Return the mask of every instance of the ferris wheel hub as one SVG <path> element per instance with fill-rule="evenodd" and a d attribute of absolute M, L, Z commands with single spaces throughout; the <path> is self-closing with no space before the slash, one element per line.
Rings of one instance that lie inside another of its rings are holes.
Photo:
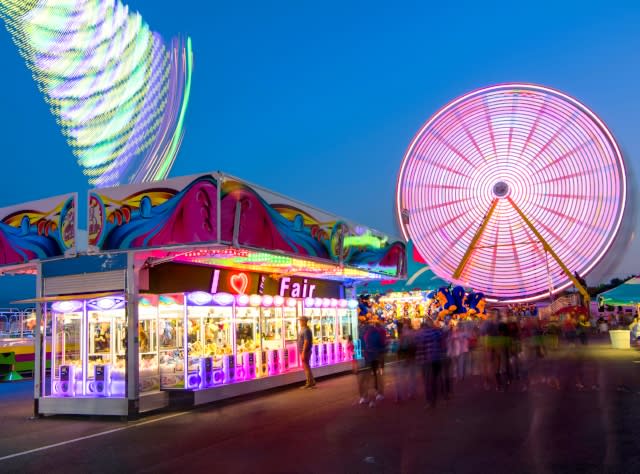
<path fill-rule="evenodd" d="M 510 188 L 508 184 L 506 182 L 502 181 L 497 181 L 493 186 L 493 193 L 495 197 L 500 198 L 504 198 L 510 195 Z"/>

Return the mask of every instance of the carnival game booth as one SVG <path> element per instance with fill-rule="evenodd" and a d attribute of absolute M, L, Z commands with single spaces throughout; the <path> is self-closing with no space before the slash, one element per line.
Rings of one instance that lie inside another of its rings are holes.
<path fill-rule="evenodd" d="M 330 215 L 232 177 L 216 173 L 145 184 L 95 190 L 89 193 L 89 243 L 87 255 L 40 262 L 36 304 L 39 323 L 52 326 L 52 359 L 50 377 L 42 370 L 36 373 L 35 406 L 37 414 L 77 414 L 132 415 L 176 403 L 201 404 L 305 380 L 297 355 L 297 318 L 307 315 L 314 339 L 312 363 L 316 377 L 349 370 L 345 344 L 357 325 L 353 287 L 360 281 L 402 277 L 406 266 L 405 245 L 373 230 Z"/>
<path fill-rule="evenodd" d="M 420 255 L 410 239 L 406 244 L 407 262 L 407 277 L 396 279 L 392 278 L 364 281 L 357 285 L 357 292 L 361 294 L 366 293 L 372 296 L 371 311 L 389 321 L 409 319 L 415 326 L 419 326 L 434 308 L 434 300 L 429 296 L 432 292 L 441 287 L 448 287 L 449 283 L 437 277 L 430 269 L 426 262 Z"/>

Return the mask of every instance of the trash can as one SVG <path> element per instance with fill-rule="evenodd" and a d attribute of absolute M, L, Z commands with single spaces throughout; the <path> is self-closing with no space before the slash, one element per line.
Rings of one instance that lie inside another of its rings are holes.
<path fill-rule="evenodd" d="M 631 335 L 630 337 L 631 330 L 610 330 L 609 333 L 613 349 L 630 349 L 630 341 Z"/>

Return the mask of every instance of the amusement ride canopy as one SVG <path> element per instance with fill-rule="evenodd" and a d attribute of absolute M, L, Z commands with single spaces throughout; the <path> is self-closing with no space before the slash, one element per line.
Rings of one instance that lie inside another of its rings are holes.
<path fill-rule="evenodd" d="M 404 237 L 413 240 L 419 252 L 438 276 L 504 301 L 533 301 L 565 289 L 573 283 L 585 292 L 572 273 L 586 274 L 601 260 L 611 245 L 620 227 L 626 202 L 626 173 L 620 149 L 608 128 L 592 111 L 572 97 L 547 87 L 529 84 L 502 84 L 484 88 L 465 94 L 446 105 L 426 122 L 411 142 L 402 162 L 397 183 L 397 212 Z"/>

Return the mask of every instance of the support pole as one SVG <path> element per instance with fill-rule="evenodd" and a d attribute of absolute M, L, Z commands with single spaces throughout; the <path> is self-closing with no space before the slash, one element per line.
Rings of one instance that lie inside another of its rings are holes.
<path fill-rule="evenodd" d="M 545 250 L 551 255 L 581 294 L 583 295 L 585 304 L 589 307 L 590 297 L 587 291 L 566 266 L 539 232 L 532 223 L 525 215 L 510 197 L 506 197 L 508 201 L 542 244 Z"/>
<path fill-rule="evenodd" d="M 482 223 L 473 238 L 460 263 L 456 269 L 453 275 L 453 279 L 459 279 L 461 275 L 463 270 L 475 249 L 478 242 L 483 234 L 490 219 L 497 206 L 498 200 L 497 198 L 494 198 L 487 213 L 484 218 Z"/>
<path fill-rule="evenodd" d="M 125 281 L 126 300 L 127 336 L 126 359 L 126 396 L 128 400 L 128 419 L 135 419 L 139 413 L 139 317 L 138 313 L 139 269 L 135 265 L 135 254 L 132 252 L 127 252 L 127 265 Z"/>

